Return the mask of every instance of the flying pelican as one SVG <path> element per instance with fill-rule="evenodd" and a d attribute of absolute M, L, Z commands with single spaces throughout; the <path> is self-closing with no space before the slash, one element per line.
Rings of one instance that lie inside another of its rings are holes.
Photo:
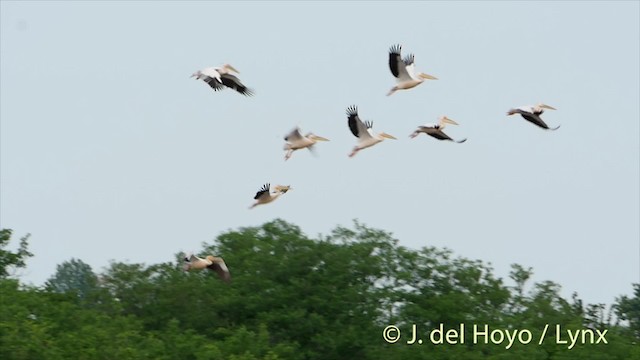
<path fill-rule="evenodd" d="M 391 72 L 396 79 L 396 85 L 387 94 L 388 97 L 398 90 L 403 90 L 410 89 L 422 83 L 427 79 L 433 80 L 437 80 L 437 78 L 433 76 L 420 72 L 416 72 L 415 65 L 415 58 L 413 54 L 410 54 L 403 59 L 401 57 L 401 45 L 393 45 L 389 51 L 389 65 Z"/>
<path fill-rule="evenodd" d="M 284 140 L 287 142 L 284 147 L 287 152 L 285 156 L 285 161 L 289 159 L 294 151 L 305 148 L 309 149 L 311 151 L 313 150 L 313 146 L 316 142 L 321 141 L 329 141 L 328 139 L 318 136 L 312 133 L 309 133 L 303 136 L 300 131 L 300 129 L 296 127 L 289 134 L 285 136 Z"/>
<path fill-rule="evenodd" d="M 270 185 L 271 184 L 267 183 L 258 191 L 254 197 L 256 201 L 249 209 L 251 209 L 258 205 L 265 204 L 272 202 L 278 198 L 281 195 L 292 189 L 290 186 L 276 185 L 274 188 L 275 191 L 272 194 L 270 191 Z"/>
<path fill-rule="evenodd" d="M 206 268 L 217 273 L 220 278 L 226 282 L 229 282 L 231 278 L 229 270 L 225 263 L 223 259 L 219 257 L 215 257 L 210 255 L 205 258 L 200 258 L 192 254 L 183 256 L 185 262 L 183 269 L 185 271 L 189 271 L 193 269 L 201 270 Z"/>
<path fill-rule="evenodd" d="M 414 138 L 420 134 L 418 133 L 424 133 L 433 137 L 439 140 L 446 140 L 453 141 L 457 143 L 462 143 L 466 141 L 466 138 L 456 141 L 451 138 L 442 131 L 446 124 L 458 125 L 458 123 L 451 119 L 445 116 L 440 116 L 438 124 L 426 124 L 418 127 L 410 136 L 410 138 Z"/>
<path fill-rule="evenodd" d="M 506 113 L 509 115 L 519 114 L 526 120 L 544 129 L 551 130 L 556 130 L 561 126 L 559 125 L 554 128 L 549 128 L 549 126 L 542 120 L 540 116 L 544 111 L 546 109 L 556 110 L 556 108 L 540 103 L 535 106 L 523 106 L 515 109 L 511 109 Z"/>
<path fill-rule="evenodd" d="M 230 72 L 240 73 L 234 67 L 228 64 L 224 64 L 219 67 L 209 67 L 195 72 L 190 76 L 196 78 L 196 80 L 202 80 L 207 83 L 210 87 L 216 91 L 222 90 L 224 87 L 228 87 L 246 96 L 253 96 L 253 91 L 242 84 L 240 80 Z"/>
<path fill-rule="evenodd" d="M 357 145 L 354 148 L 348 157 L 354 157 L 358 151 L 372 146 L 382 141 L 386 138 L 391 139 L 397 139 L 393 136 L 382 132 L 378 134 L 373 133 L 372 129 L 373 123 L 370 121 L 363 122 L 359 117 L 357 107 L 354 105 L 348 107 L 346 112 L 348 116 L 348 124 L 351 131 L 359 140 Z"/>

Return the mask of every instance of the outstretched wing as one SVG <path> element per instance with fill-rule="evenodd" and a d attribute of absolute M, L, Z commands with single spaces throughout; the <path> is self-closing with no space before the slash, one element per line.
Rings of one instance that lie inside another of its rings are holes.
<path fill-rule="evenodd" d="M 429 135 L 439 140 L 448 140 L 453 141 L 453 139 L 451 138 L 442 131 L 437 129 L 430 129 L 432 130 L 425 132 Z"/>
<path fill-rule="evenodd" d="M 401 57 L 401 45 L 397 44 L 390 47 L 389 52 L 389 65 L 392 75 L 400 81 L 410 80 L 411 78 L 406 68 L 407 64 L 405 60 L 404 62 Z M 413 57 L 410 54 L 407 58 Z"/>
<path fill-rule="evenodd" d="M 224 85 L 219 81 L 216 78 L 205 76 L 201 79 L 204 81 L 214 90 L 217 91 L 224 89 Z"/>
<path fill-rule="evenodd" d="M 403 59 L 403 63 L 407 66 L 413 65 L 415 60 L 415 58 L 414 54 L 409 54 Z"/>
<path fill-rule="evenodd" d="M 398 77 L 399 75 L 400 67 L 404 65 L 401 58 L 401 45 L 397 44 L 390 47 L 389 52 L 389 65 L 391 72 L 394 77 Z"/>
<path fill-rule="evenodd" d="M 267 182 L 256 194 L 254 198 L 256 200 L 265 196 L 269 196 L 270 186 L 269 182 L 268 184 Z"/>
<path fill-rule="evenodd" d="M 300 132 L 299 128 L 294 128 L 290 133 L 285 136 L 284 140 L 290 142 L 295 142 L 300 141 L 303 137 L 301 133 Z"/>
<path fill-rule="evenodd" d="M 519 112 L 524 119 L 544 129 L 551 130 L 557 130 L 558 127 L 551 129 L 549 127 L 541 118 L 538 113 L 531 113 L 520 111 L 522 112 Z"/>
<path fill-rule="evenodd" d="M 367 130 L 371 128 L 372 124 L 370 121 L 367 121 L 366 124 L 359 118 L 357 108 L 354 104 L 347 109 L 348 120 L 348 124 L 351 131 L 353 135 L 361 139 L 364 137 L 370 137 L 369 131 Z"/>
<path fill-rule="evenodd" d="M 410 54 L 404 58 L 403 61 L 406 66 L 405 69 L 407 73 L 408 76 L 412 79 L 417 79 L 415 64 L 415 58 L 413 54 Z"/>
<path fill-rule="evenodd" d="M 539 115 L 535 114 L 527 113 L 521 113 L 522 117 L 528 121 L 538 126 L 543 128 L 548 129 L 548 125 L 541 119 Z"/>
<path fill-rule="evenodd" d="M 348 125 L 350 130 L 354 136 L 358 137 L 359 135 L 359 130 L 358 123 L 362 123 L 358 115 L 358 113 L 357 106 L 353 105 L 349 107 L 348 107 L 346 112 L 348 116 Z"/>
<path fill-rule="evenodd" d="M 208 269 L 215 271 L 218 275 L 223 281 L 228 282 L 232 279 L 231 278 L 229 270 L 224 261 L 222 258 L 216 258 L 216 259 L 212 264 L 208 266 Z"/>
<path fill-rule="evenodd" d="M 243 85 L 237 77 L 231 74 L 226 73 L 221 75 L 222 84 L 230 88 L 235 90 L 241 94 L 247 96 L 251 96 L 254 94 L 252 90 Z"/>

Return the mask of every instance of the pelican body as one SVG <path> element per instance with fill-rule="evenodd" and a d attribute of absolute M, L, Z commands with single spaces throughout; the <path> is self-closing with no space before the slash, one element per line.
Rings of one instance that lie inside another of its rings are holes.
<path fill-rule="evenodd" d="M 228 64 L 224 64 L 219 67 L 209 67 L 195 72 L 190 76 L 196 78 L 196 80 L 202 80 L 208 84 L 214 91 L 219 91 L 227 87 L 237 91 L 241 94 L 247 96 L 253 96 L 253 91 L 245 86 L 232 72 L 239 73 L 235 68 Z"/>
<path fill-rule="evenodd" d="M 396 84 L 387 94 L 388 97 L 398 90 L 405 90 L 413 88 L 427 80 L 437 80 L 437 78 L 433 76 L 420 72 L 415 69 L 415 56 L 412 54 L 407 55 L 403 60 L 401 56 L 401 45 L 393 45 L 389 51 L 389 66 L 392 74 L 396 79 Z"/>
<path fill-rule="evenodd" d="M 544 109 L 556 110 L 555 108 L 545 104 L 539 103 L 538 105 L 532 106 L 531 105 L 519 107 L 520 108 L 510 109 L 507 113 L 507 115 L 519 114 L 526 120 L 536 125 L 541 128 L 548 130 L 557 130 L 560 126 L 559 124 L 556 128 L 551 128 L 541 119 L 540 114 L 544 113 Z"/>
<path fill-rule="evenodd" d="M 424 133 L 435 138 L 439 140 L 445 140 L 452 141 L 458 143 L 462 143 L 466 141 L 466 138 L 461 140 L 456 141 L 450 137 L 442 131 L 447 124 L 458 125 L 458 123 L 451 119 L 445 116 L 440 116 L 438 124 L 426 124 L 418 127 L 409 137 L 414 138 L 421 133 Z"/>
<path fill-rule="evenodd" d="M 184 259 L 185 263 L 183 267 L 183 271 L 189 271 L 193 269 L 198 270 L 208 269 L 216 272 L 221 279 L 226 282 L 229 282 L 231 278 L 229 270 L 225 263 L 223 259 L 219 257 L 215 257 L 210 255 L 205 258 L 201 258 L 191 254 L 189 255 L 185 255 Z"/>
<path fill-rule="evenodd" d="M 363 122 L 359 117 L 357 107 L 354 105 L 348 107 L 346 112 L 348 116 L 348 125 L 353 135 L 358 138 L 358 145 L 355 146 L 349 156 L 349 157 L 353 157 L 361 150 L 372 146 L 383 141 L 385 139 L 395 139 L 397 138 L 383 132 L 376 134 L 372 131 L 373 122 L 369 121 Z"/>
<path fill-rule="evenodd" d="M 259 205 L 266 204 L 270 203 L 274 201 L 280 196 L 293 188 L 289 186 L 277 185 L 274 188 L 274 192 L 271 192 L 269 183 L 266 183 L 256 194 L 254 197 L 255 203 L 249 208 L 251 209 Z"/>
<path fill-rule="evenodd" d="M 290 133 L 286 135 L 284 139 L 287 143 L 285 144 L 284 149 L 287 152 L 285 156 L 285 161 L 291 157 L 293 152 L 297 150 L 306 148 L 312 151 L 314 145 L 319 141 L 330 141 L 323 137 L 318 136 L 312 133 L 309 133 L 303 136 L 299 128 L 294 128 Z"/>

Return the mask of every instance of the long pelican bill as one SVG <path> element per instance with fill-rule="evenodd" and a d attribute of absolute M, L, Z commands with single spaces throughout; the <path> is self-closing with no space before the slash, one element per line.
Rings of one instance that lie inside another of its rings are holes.
<path fill-rule="evenodd" d="M 449 124 L 455 125 L 459 125 L 458 123 L 451 119 L 447 117 L 443 117 L 442 121 Z"/>
<path fill-rule="evenodd" d="M 240 74 L 240 72 L 232 66 L 229 64 L 225 64 L 224 67 L 230 70 L 236 72 L 234 73 Z"/>
<path fill-rule="evenodd" d="M 318 136 L 314 135 L 312 137 L 313 140 L 318 141 L 330 141 L 330 140 L 323 137 Z"/>
<path fill-rule="evenodd" d="M 433 80 L 439 80 L 435 77 L 424 73 L 420 73 L 419 75 L 421 78 Z"/>
<path fill-rule="evenodd" d="M 557 109 L 551 106 L 544 104 L 540 104 L 539 107 L 548 109 L 553 110 L 557 110 Z"/>
<path fill-rule="evenodd" d="M 380 133 L 380 136 L 385 138 L 397 140 L 397 138 L 389 134 L 382 132 L 384 133 Z"/>

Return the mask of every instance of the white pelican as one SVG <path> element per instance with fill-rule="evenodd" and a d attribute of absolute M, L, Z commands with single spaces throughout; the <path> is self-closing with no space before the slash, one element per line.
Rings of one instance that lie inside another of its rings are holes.
<path fill-rule="evenodd" d="M 523 106 L 515 109 L 511 109 L 506 113 L 509 115 L 520 114 L 523 118 L 532 123 L 544 129 L 551 130 L 556 130 L 561 126 L 559 125 L 554 128 L 549 128 L 549 126 L 542 120 L 540 116 L 544 111 L 544 109 L 556 110 L 556 108 L 540 103 L 535 106 Z"/>
<path fill-rule="evenodd" d="M 272 193 L 270 190 L 270 185 L 271 184 L 267 183 L 258 191 L 254 197 L 256 201 L 249 209 L 251 209 L 258 205 L 265 204 L 272 202 L 278 198 L 281 195 L 292 189 L 290 186 L 276 185 L 274 188 L 275 191 Z"/>
<path fill-rule="evenodd" d="M 417 72 L 415 68 L 415 58 L 413 54 L 410 54 L 403 59 L 401 57 L 401 45 L 393 45 L 389 51 L 389 65 L 391 72 L 396 79 L 396 85 L 387 94 L 388 97 L 398 90 L 404 90 L 413 88 L 428 79 L 433 80 L 437 80 L 437 78 L 433 76 L 420 72 Z"/>
<path fill-rule="evenodd" d="M 235 68 L 228 64 L 224 64 L 219 67 L 209 67 L 195 72 L 190 76 L 196 78 L 196 80 L 202 80 L 208 84 L 212 88 L 216 91 L 222 90 L 224 87 L 228 87 L 246 96 L 253 96 L 253 91 L 242 84 L 240 80 L 230 72 L 240 73 Z"/>
<path fill-rule="evenodd" d="M 183 256 L 186 263 L 184 265 L 183 270 L 186 271 L 193 269 L 201 270 L 205 268 L 216 272 L 220 278 L 226 282 L 229 282 L 231 278 L 229 270 L 225 263 L 223 259 L 219 257 L 215 257 L 210 255 L 205 258 L 200 258 L 192 254 Z"/>
<path fill-rule="evenodd" d="M 330 141 L 323 137 L 318 136 L 312 133 L 309 133 L 303 136 L 300 131 L 297 127 L 290 132 L 290 133 L 286 135 L 284 139 L 287 143 L 285 144 L 284 148 L 287 152 L 285 156 L 285 161 L 289 159 L 294 151 L 301 149 L 306 148 L 312 151 L 314 144 L 319 141 Z"/>
<path fill-rule="evenodd" d="M 458 123 L 451 119 L 445 116 L 440 116 L 438 124 L 426 124 L 418 127 L 409 137 L 414 138 L 420 134 L 418 133 L 424 133 L 433 137 L 439 140 L 446 140 L 453 141 L 457 143 L 462 143 L 466 141 L 466 138 L 456 141 L 451 138 L 442 131 L 446 124 L 458 125 Z"/>
<path fill-rule="evenodd" d="M 349 128 L 353 134 L 355 136 L 359 139 L 358 144 L 352 151 L 348 157 L 354 157 L 358 151 L 372 146 L 382 141 L 386 138 L 391 139 L 397 139 L 391 135 L 382 132 L 378 134 L 373 133 L 372 129 L 373 123 L 369 121 L 364 122 L 359 118 L 357 108 L 354 104 L 353 106 L 348 107 L 346 112 L 348 116 L 348 122 Z"/>

